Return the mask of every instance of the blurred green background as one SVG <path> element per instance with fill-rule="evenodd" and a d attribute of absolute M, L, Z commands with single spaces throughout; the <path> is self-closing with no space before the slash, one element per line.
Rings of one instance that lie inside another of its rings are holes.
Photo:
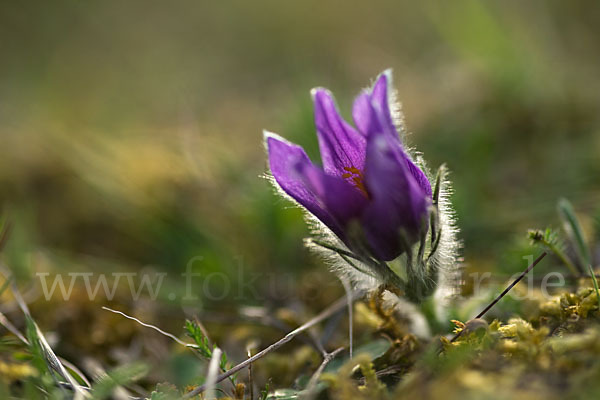
<path fill-rule="evenodd" d="M 13 228 L 3 259 L 24 278 L 40 271 L 112 271 L 148 269 L 175 273 L 171 286 L 183 285 L 178 275 L 195 255 L 204 258 L 192 268 L 201 272 L 223 272 L 235 280 L 239 270 L 269 272 L 275 283 L 259 280 L 256 284 L 268 300 L 278 276 L 304 276 L 311 270 L 336 283 L 321 263 L 308 255 L 300 241 L 307 233 L 299 211 L 277 198 L 261 175 L 266 171 L 261 129 L 269 129 L 305 146 L 315 161 L 318 157 L 309 90 L 317 85 L 332 89 L 346 118 L 355 95 L 383 70 L 392 68 L 413 144 L 434 168 L 445 161 L 451 169 L 466 264 L 482 269 L 501 269 L 527 228 L 557 224 L 554 207 L 559 196 L 569 197 L 581 214 L 593 214 L 600 204 L 600 78 L 600 53 L 598 49 L 600 4 L 558 1 L 536 2 L 504 1 L 403 2 L 393 1 L 356 2 L 206 1 L 3 2 L 0 6 L 0 203 Z M 309 288 L 323 283 L 307 277 Z"/>

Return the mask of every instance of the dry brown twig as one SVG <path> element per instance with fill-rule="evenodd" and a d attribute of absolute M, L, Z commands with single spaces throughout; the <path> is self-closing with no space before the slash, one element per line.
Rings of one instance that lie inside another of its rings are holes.
<path fill-rule="evenodd" d="M 329 353 L 326 353 L 322 362 L 319 367 L 311 377 L 307 385 L 306 392 L 305 399 L 309 399 L 313 398 L 315 394 L 315 390 L 317 387 L 318 380 L 328 364 L 341 352 L 344 350 L 344 347 L 341 347 Z"/>
<path fill-rule="evenodd" d="M 481 318 L 497 303 L 517 284 L 547 255 L 548 254 L 544 251 L 541 255 L 529 265 L 509 286 L 490 303 L 476 316 L 472 319 L 477 319 Z M 455 342 L 465 330 L 461 330 L 455 334 L 449 342 Z"/>
<path fill-rule="evenodd" d="M 294 337 L 319 323 L 340 311 L 342 309 L 347 306 L 348 300 L 347 296 L 344 296 L 307 322 L 289 333 L 281 339 L 256 354 L 233 367 L 217 377 L 215 384 L 220 382 L 247 367 L 254 362 L 263 357 L 271 352 L 276 350 L 293 339 Z M 183 396 L 184 399 L 189 399 L 205 391 L 206 389 L 206 385 L 201 385 Z M 353 301 L 359 298 L 362 294 L 362 292 L 353 292 L 351 296 Z"/>

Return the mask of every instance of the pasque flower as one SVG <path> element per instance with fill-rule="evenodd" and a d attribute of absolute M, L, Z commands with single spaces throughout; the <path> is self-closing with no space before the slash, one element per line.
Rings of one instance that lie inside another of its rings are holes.
<path fill-rule="evenodd" d="M 324 88 L 313 89 L 314 115 L 322 163 L 322 167 L 313 163 L 302 148 L 272 133 L 265 134 L 270 170 L 275 181 L 282 190 L 327 226 L 350 250 L 383 261 L 392 260 L 406 252 L 427 234 L 432 206 L 432 189 L 428 177 L 413 161 L 404 147 L 394 120 L 390 86 L 391 74 L 387 71 L 378 77 L 371 89 L 363 91 L 355 100 L 352 111 L 354 126 L 347 122 L 340 116 L 331 93 Z"/>
<path fill-rule="evenodd" d="M 386 71 L 378 77 L 372 87 L 361 92 L 354 102 L 352 113 L 353 124 L 348 123 L 340 116 L 332 96 L 327 90 L 319 88 L 313 90 L 314 114 L 322 162 L 322 166 L 313 163 L 302 148 L 273 133 L 265 132 L 265 139 L 273 182 L 280 191 L 306 209 L 313 237 L 306 242 L 309 248 L 326 257 L 332 268 L 343 279 L 350 279 L 358 289 L 371 290 L 380 288 L 418 304 L 433 294 L 443 299 L 455 294 L 460 281 L 457 253 L 460 246 L 456 239 L 457 228 L 449 198 L 451 191 L 445 167 L 441 166 L 433 180 L 421 158 L 403 144 L 404 130 L 400 113 L 391 84 L 391 71 Z"/>

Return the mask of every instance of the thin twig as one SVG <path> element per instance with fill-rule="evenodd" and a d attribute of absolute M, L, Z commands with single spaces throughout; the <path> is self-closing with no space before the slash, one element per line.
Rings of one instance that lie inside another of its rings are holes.
<path fill-rule="evenodd" d="M 337 326 L 339 325 L 340 321 L 344 314 L 341 311 L 331 317 L 324 326 L 321 333 L 320 332 L 319 340 L 325 347 L 329 342 L 334 333 L 337 331 Z"/>
<path fill-rule="evenodd" d="M 170 333 L 166 332 L 154 325 L 149 324 L 145 323 L 134 317 L 128 315 L 120 311 L 116 310 L 103 306 L 102 309 L 114 313 L 121 315 L 126 318 L 132 320 L 145 327 L 150 328 L 173 340 L 179 344 L 186 347 L 194 348 L 198 348 L 198 346 L 194 344 L 187 343 L 181 340 L 174 335 Z"/>
<path fill-rule="evenodd" d="M 349 323 L 348 327 L 349 341 L 349 358 L 352 359 L 353 357 L 353 303 L 351 295 L 352 291 L 350 283 L 347 278 L 343 277 L 341 279 L 347 298 L 347 302 Z"/>
<path fill-rule="evenodd" d="M 218 383 L 234 374 L 271 352 L 279 348 L 290 341 L 296 336 L 333 315 L 346 306 L 347 302 L 346 296 L 344 296 L 307 322 L 289 333 L 281 339 L 256 354 L 233 367 L 224 373 L 218 376 L 215 383 Z M 201 393 L 206 389 L 206 385 L 201 385 L 183 396 L 184 399 L 189 399 Z M 357 299 L 363 292 L 354 292 L 352 296 L 353 300 Z"/>
<path fill-rule="evenodd" d="M 322 362 L 319 367 L 311 377 L 307 386 L 306 393 L 306 397 L 302 397 L 309 399 L 313 397 L 315 393 L 314 392 L 316 388 L 319 379 L 321 375 L 327 366 L 340 352 L 344 350 L 344 347 L 341 347 L 329 353 L 326 353 Z"/>
<path fill-rule="evenodd" d="M 217 314 L 215 313 L 212 314 L 204 312 L 203 315 L 203 321 L 206 323 L 229 324 L 239 324 L 241 318 L 246 322 L 259 325 L 263 327 L 268 327 L 276 329 L 284 333 L 289 332 L 292 327 L 273 317 L 268 313 L 257 315 L 244 314 L 243 312 L 236 315 L 226 315 L 222 313 Z M 317 351 L 321 352 L 318 346 L 312 337 L 308 337 L 304 335 L 299 335 L 297 339 L 308 345 L 315 347 Z M 194 317 L 195 321 L 198 318 Z"/>
<path fill-rule="evenodd" d="M 544 251 L 541 255 L 528 266 L 508 287 L 500 294 L 478 314 L 474 319 L 478 319 L 482 317 L 497 303 L 517 284 L 547 255 L 548 254 Z M 461 330 L 455 334 L 455 336 L 449 342 L 453 342 L 459 338 L 464 330 Z"/>
<path fill-rule="evenodd" d="M 566 281 L 573 281 L 582 279 L 587 280 L 591 279 L 590 274 L 584 275 L 574 275 L 570 274 L 566 275 L 560 274 L 561 277 Z M 492 277 L 486 277 L 485 279 L 490 282 L 505 282 L 507 278 L 511 277 L 508 275 L 496 275 Z M 532 277 L 531 280 L 534 284 L 542 283 L 546 277 Z M 595 279 L 600 279 L 600 274 L 595 274 Z"/>
<path fill-rule="evenodd" d="M 325 356 L 327 353 L 323 345 L 320 340 L 319 336 L 318 335 L 314 330 L 308 330 L 308 334 L 312 340 L 311 343 L 315 348 L 321 355 Z"/>
<path fill-rule="evenodd" d="M 181 340 L 174 335 L 163 330 L 154 325 L 149 324 L 142 321 L 134 317 L 128 315 L 120 311 L 116 310 L 103 306 L 102 309 L 121 315 L 128 319 L 132 320 L 145 327 L 152 329 L 169 338 L 173 340 L 177 343 L 187 348 L 198 349 L 199 345 L 187 343 Z M 202 325 L 199 325 L 201 330 L 205 335 L 209 341 L 206 331 Z M 235 387 L 234 381 L 230 383 Z M 199 322 L 197 318 L 194 319 Z"/>

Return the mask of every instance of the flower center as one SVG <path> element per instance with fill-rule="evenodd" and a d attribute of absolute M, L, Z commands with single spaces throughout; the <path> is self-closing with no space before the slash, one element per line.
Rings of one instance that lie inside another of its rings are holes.
<path fill-rule="evenodd" d="M 365 186 L 363 182 L 363 173 L 355 167 L 343 167 L 344 170 L 348 172 L 342 174 L 342 178 L 346 179 L 360 191 L 364 196 L 368 198 L 369 196 Z"/>

